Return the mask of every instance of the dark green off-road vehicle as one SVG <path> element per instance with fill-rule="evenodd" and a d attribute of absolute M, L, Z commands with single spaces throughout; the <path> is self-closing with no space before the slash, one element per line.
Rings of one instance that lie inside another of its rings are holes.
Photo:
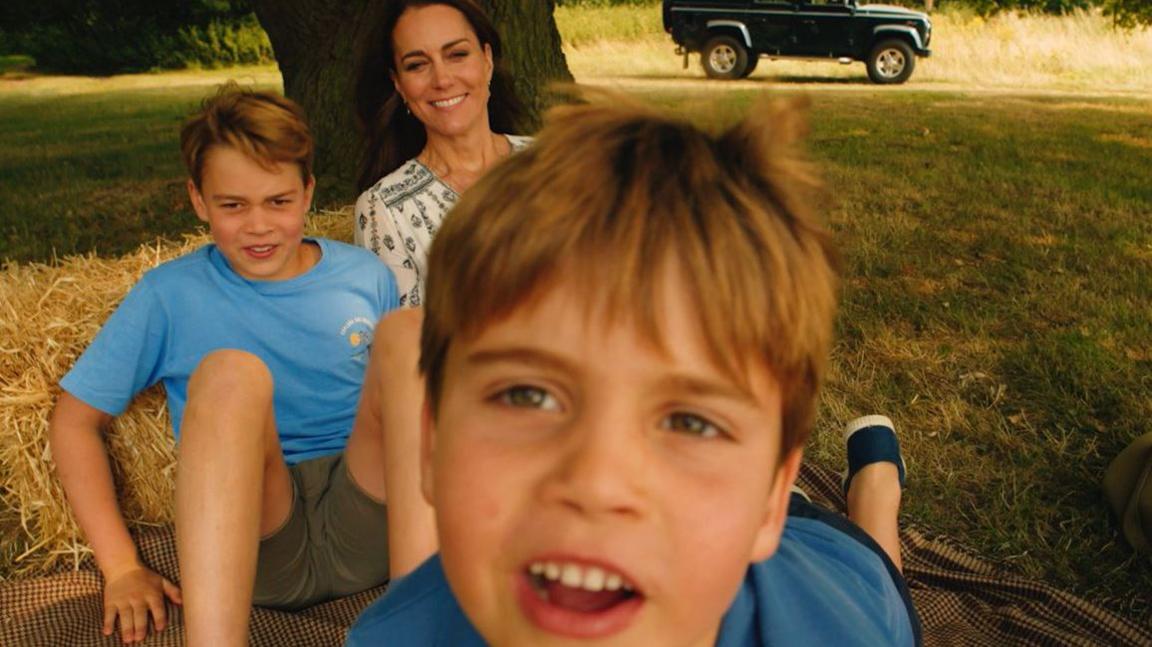
<path fill-rule="evenodd" d="M 761 57 L 800 57 L 865 62 L 870 80 L 883 84 L 903 83 L 912 75 L 917 57 L 930 56 L 931 22 L 927 14 L 897 6 L 859 3 L 855 0 L 663 0 L 663 20 L 665 29 L 677 44 L 677 53 L 684 55 L 686 65 L 688 52 L 699 52 L 705 73 L 712 79 L 739 79 L 751 74 Z"/>

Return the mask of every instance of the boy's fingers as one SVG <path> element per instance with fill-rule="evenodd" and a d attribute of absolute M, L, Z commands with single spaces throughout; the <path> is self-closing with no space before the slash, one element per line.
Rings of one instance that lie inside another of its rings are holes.
<path fill-rule="evenodd" d="M 156 631 L 162 631 L 166 625 L 166 613 L 165 600 L 162 595 L 157 595 L 148 597 L 148 606 L 152 616 L 152 621 Z"/>
<path fill-rule="evenodd" d="M 134 637 L 134 624 L 133 615 L 130 609 L 121 609 L 118 614 L 122 642 L 126 644 L 131 643 Z"/>
<path fill-rule="evenodd" d="M 148 608 L 147 604 L 140 603 L 133 606 L 134 632 L 133 637 L 135 641 L 142 641 L 146 635 L 148 624 Z"/>
<path fill-rule="evenodd" d="M 113 633 L 117 614 L 115 607 L 105 601 L 102 629 L 103 635 L 108 636 Z"/>
<path fill-rule="evenodd" d="M 164 593 L 170 600 L 176 604 L 182 604 L 182 596 L 181 589 L 165 578 L 162 581 Z"/>

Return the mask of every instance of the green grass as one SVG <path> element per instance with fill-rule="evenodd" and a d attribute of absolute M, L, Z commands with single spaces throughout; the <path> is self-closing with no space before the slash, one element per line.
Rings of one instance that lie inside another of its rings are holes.
<path fill-rule="evenodd" d="M 831 194 L 830 218 L 845 256 L 844 302 L 832 378 L 822 402 L 820 428 L 808 452 L 811 460 L 837 468 L 844 460 L 835 429 L 850 416 L 876 411 L 889 413 L 900 426 L 910 471 L 905 518 L 953 537 L 1020 572 L 1077 592 L 1147 623 L 1152 621 L 1152 560 L 1135 558 L 1118 534 L 1098 488 L 1104 467 L 1129 440 L 1152 430 L 1152 161 L 1152 104 L 1146 98 L 886 90 L 865 86 L 812 93 L 812 149 L 825 170 Z M 209 88 L 204 84 L 158 90 L 89 88 L 78 94 L 0 89 L 0 241 L 8 258 L 44 258 L 68 245 L 111 254 L 196 225 L 185 205 L 175 132 L 181 118 Z M 714 124 L 747 110 L 763 89 L 779 93 L 781 85 L 688 82 L 643 93 Z"/>
<path fill-rule="evenodd" d="M 107 83 L 115 89 L 51 87 L 42 92 L 21 91 L 24 87 L 42 89 L 41 79 L 0 84 L 0 181 L 0 261 L 29 261 L 91 251 L 109 255 L 125 252 L 159 236 L 168 238 L 196 228 L 198 223 L 187 202 L 184 169 L 179 155 L 178 132 L 181 123 L 211 89 L 211 82 L 164 88 L 135 88 L 125 83 Z M 174 79 L 195 77 L 176 74 Z"/>
<path fill-rule="evenodd" d="M 1120 100 L 1055 99 L 1048 97 L 982 98 L 945 95 L 867 93 L 814 96 L 812 147 L 825 166 L 835 199 L 831 217 L 847 262 L 836 372 L 822 408 L 827 429 L 854 415 L 874 411 L 890 412 L 902 428 L 912 473 L 906 515 L 1034 576 L 1100 599 L 1146 622 L 1152 620 L 1152 562 L 1136 559 L 1118 537 L 1098 487 L 1107 462 L 1134 438 L 1152 430 L 1152 196 L 1152 104 Z M 844 460 L 836 433 L 826 433 L 813 444 L 813 459 L 836 467 Z M 746 105 L 751 93 L 731 93 L 725 99 Z"/>

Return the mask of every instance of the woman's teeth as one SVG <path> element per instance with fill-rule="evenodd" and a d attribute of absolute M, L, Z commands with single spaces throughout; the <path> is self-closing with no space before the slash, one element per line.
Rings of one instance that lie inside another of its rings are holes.
<path fill-rule="evenodd" d="M 436 101 L 431 101 L 432 105 L 438 108 L 446 108 L 454 106 L 458 104 L 464 100 L 465 95 L 461 95 L 454 98 Z"/>

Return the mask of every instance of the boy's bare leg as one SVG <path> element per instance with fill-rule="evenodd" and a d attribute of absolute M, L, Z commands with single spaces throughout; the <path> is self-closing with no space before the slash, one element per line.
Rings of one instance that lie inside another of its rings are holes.
<path fill-rule="evenodd" d="M 892 462 L 877 462 L 862 467 L 851 480 L 847 496 L 848 517 L 858 526 L 870 535 L 887 554 L 897 568 L 902 571 L 899 536 L 898 516 L 901 499 L 901 490 L 898 467 Z"/>
<path fill-rule="evenodd" d="M 418 371 L 420 331 L 423 315 L 422 309 L 402 309 L 388 314 L 379 323 L 374 334 L 371 360 L 365 379 L 357 420 L 346 449 L 346 460 L 354 480 L 370 495 L 387 501 L 390 577 L 396 578 L 408 573 L 438 550 L 433 510 L 423 498 L 420 487 L 420 421 L 424 398 L 424 382 Z"/>
<path fill-rule="evenodd" d="M 176 502 L 178 555 L 183 588 L 187 645 L 246 646 L 259 538 L 279 528 L 287 520 L 292 500 L 292 483 L 281 453 L 275 427 L 272 401 L 273 383 L 271 374 L 261 360 L 246 352 L 228 350 L 214 352 L 204 359 L 191 377 L 179 448 Z"/>

